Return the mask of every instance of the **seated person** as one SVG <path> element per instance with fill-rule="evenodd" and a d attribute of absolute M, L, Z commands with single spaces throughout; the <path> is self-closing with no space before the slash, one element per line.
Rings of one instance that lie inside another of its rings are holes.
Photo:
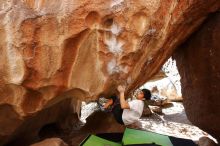
<path fill-rule="evenodd" d="M 151 97 L 151 92 L 147 89 L 143 89 L 138 93 L 137 98 L 129 102 L 125 100 L 124 94 L 125 90 L 125 86 L 123 86 L 119 85 L 117 89 L 119 92 L 119 102 L 117 96 L 111 96 L 109 101 L 102 107 L 106 110 L 109 106 L 113 106 L 112 109 L 111 113 L 112 112 L 117 122 L 123 125 L 129 125 L 136 122 L 141 116 L 143 112 L 144 106 L 144 100 L 149 100 Z"/>

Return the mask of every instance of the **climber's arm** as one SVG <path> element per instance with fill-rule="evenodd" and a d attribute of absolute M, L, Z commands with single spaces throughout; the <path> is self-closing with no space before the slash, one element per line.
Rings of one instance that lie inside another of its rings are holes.
<path fill-rule="evenodd" d="M 113 104 L 113 100 L 111 99 L 109 99 L 108 102 L 105 103 L 104 108 L 106 109 Z"/>
<path fill-rule="evenodd" d="M 120 104 L 122 109 L 130 109 L 128 102 L 125 100 L 124 91 L 125 91 L 125 87 L 120 85 L 118 86 L 118 90 L 120 94 Z"/>

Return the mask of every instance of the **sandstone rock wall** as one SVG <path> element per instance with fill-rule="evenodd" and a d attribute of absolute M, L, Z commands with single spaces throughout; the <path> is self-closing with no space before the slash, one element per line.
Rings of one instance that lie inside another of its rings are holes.
<path fill-rule="evenodd" d="M 166 59 L 170 57 L 175 47 L 184 40 L 199 26 L 209 13 L 217 10 L 219 6 L 219 0 L 209 0 L 208 2 L 201 0 L 186 0 L 182 1 L 172 0 L 95 0 L 19 0 L 2 0 L 0 4 L 0 111 L 0 133 L 0 144 L 5 143 L 9 138 L 13 139 L 13 134 L 19 135 L 20 126 L 25 127 L 25 124 L 33 124 L 24 121 L 34 122 L 26 119 L 36 119 L 36 124 L 41 118 L 39 112 L 46 109 L 67 98 L 72 98 L 70 106 L 72 106 L 73 112 L 78 111 L 78 104 L 80 100 L 89 100 L 96 99 L 100 94 L 107 95 L 115 92 L 115 88 L 118 83 L 123 83 L 128 84 L 127 93 L 140 86 L 153 76 L 159 70 Z"/>
<path fill-rule="evenodd" d="M 182 90 L 184 100 L 184 104 L 186 111 L 187 116 L 192 123 L 211 134 L 220 141 L 220 77 L 220 42 L 219 44 L 220 36 L 220 14 L 218 11 L 217 13 L 210 15 L 209 19 L 205 22 L 199 30 L 194 34 L 175 52 L 175 56 L 180 74 L 181 78 Z"/>

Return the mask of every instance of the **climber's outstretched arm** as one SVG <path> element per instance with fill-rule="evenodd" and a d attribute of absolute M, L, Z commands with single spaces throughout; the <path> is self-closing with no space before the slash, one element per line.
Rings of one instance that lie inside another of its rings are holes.
<path fill-rule="evenodd" d="M 125 99 L 124 93 L 125 91 L 125 86 L 119 85 L 118 88 L 117 88 L 120 94 L 120 104 L 122 109 L 130 109 L 130 107 L 128 103 Z"/>

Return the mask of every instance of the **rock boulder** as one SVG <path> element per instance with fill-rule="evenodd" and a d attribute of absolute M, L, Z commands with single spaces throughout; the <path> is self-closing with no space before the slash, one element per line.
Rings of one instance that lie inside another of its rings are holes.
<path fill-rule="evenodd" d="M 94 100 L 100 95 L 108 95 L 115 93 L 117 84 L 122 83 L 127 84 L 126 94 L 142 85 L 148 80 L 156 74 L 163 64 L 171 55 L 176 46 L 182 42 L 200 25 L 210 12 L 216 11 L 219 7 L 220 0 L 211 0 L 207 1 L 197 0 L 186 0 L 182 1 L 174 0 L 118 0 L 51 0 L 2 0 L 0 4 L 0 113 L 0 145 L 16 139 L 20 139 L 25 132 L 28 137 L 27 131 L 30 126 L 33 131 L 37 132 L 42 125 L 51 122 L 55 122 L 70 113 L 79 112 L 81 100 Z M 62 106 L 58 106 L 64 100 L 70 101 Z M 62 108 L 66 109 L 70 112 L 62 112 Z M 51 116 L 46 113 L 51 113 Z"/>
<path fill-rule="evenodd" d="M 181 78 L 182 90 L 184 102 L 184 108 L 185 106 L 187 116 L 191 122 L 212 135 L 220 141 L 220 125 L 219 127 L 220 119 L 220 70 L 220 42 L 219 44 L 220 36 L 220 13 L 218 12 L 211 15 L 198 31 L 194 34 L 175 52 L 175 56 L 180 74 Z"/>

